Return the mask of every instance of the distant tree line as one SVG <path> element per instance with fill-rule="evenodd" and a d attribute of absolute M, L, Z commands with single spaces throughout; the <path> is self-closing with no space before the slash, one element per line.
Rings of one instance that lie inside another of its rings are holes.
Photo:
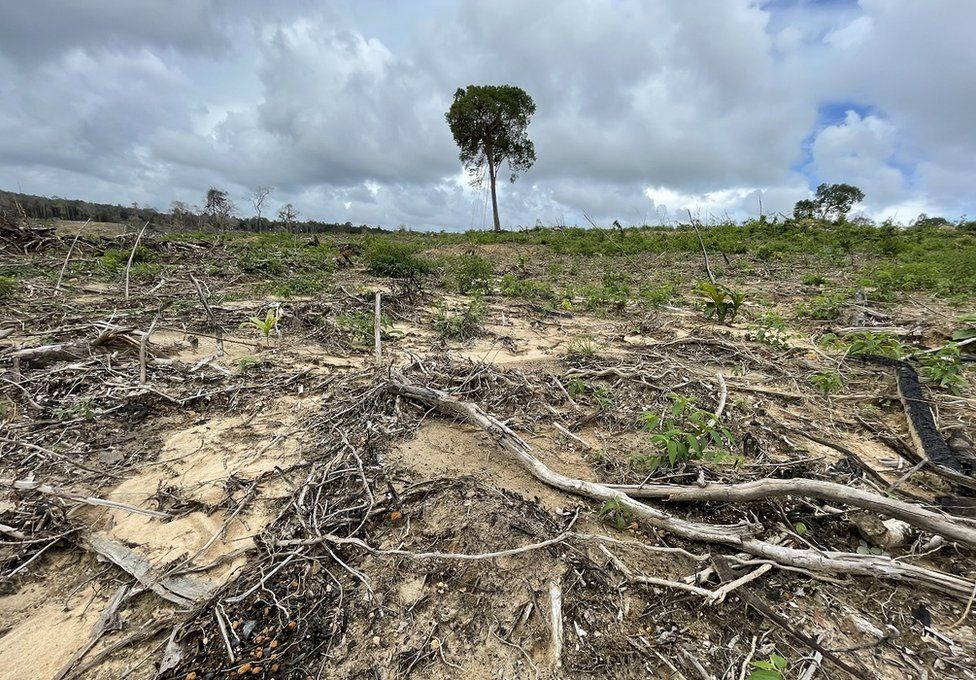
<path fill-rule="evenodd" d="M 205 195 L 202 209 L 175 200 L 167 213 L 134 204 L 129 206 L 106 204 L 56 197 L 47 197 L 0 190 L 0 212 L 16 216 L 22 213 L 29 218 L 39 220 L 91 221 L 140 225 L 149 220 L 155 230 L 212 230 L 216 231 L 241 230 L 258 232 L 285 231 L 296 233 L 363 233 L 384 231 L 378 227 L 301 219 L 298 210 L 290 203 L 283 205 L 276 215 L 277 219 L 269 219 L 263 215 L 267 199 L 273 191 L 267 187 L 259 187 L 249 197 L 256 214 L 250 217 L 240 217 L 236 206 L 226 191 L 211 187 Z"/>

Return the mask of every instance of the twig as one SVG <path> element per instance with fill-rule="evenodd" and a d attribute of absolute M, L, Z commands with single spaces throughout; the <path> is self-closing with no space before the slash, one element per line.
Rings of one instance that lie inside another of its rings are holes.
<path fill-rule="evenodd" d="M 735 484 L 714 483 L 703 486 L 689 486 L 673 484 L 606 485 L 610 488 L 624 493 L 633 498 L 657 498 L 672 502 L 706 501 L 745 502 L 767 498 L 788 496 L 814 498 L 843 504 L 880 513 L 908 523 L 917 528 L 938 534 L 971 547 L 976 547 L 976 527 L 966 521 L 929 510 L 921 506 L 841 484 L 825 481 L 802 478 L 782 479 L 767 478 Z"/>
<path fill-rule="evenodd" d="M 565 436 L 574 441 L 587 450 L 591 450 L 593 447 L 584 440 L 570 431 L 559 423 L 554 421 L 552 426 Z"/>
<path fill-rule="evenodd" d="M 773 623 L 781 628 L 792 637 L 815 651 L 820 652 L 823 656 L 855 678 L 861 678 L 864 674 L 857 671 L 821 645 L 818 641 L 798 630 L 785 618 L 778 614 L 768 605 L 747 588 L 740 588 L 740 596 L 744 602 Z M 723 581 L 732 580 L 732 572 L 725 558 L 720 555 L 714 555 L 713 560 L 717 573 Z M 864 673 L 869 673 L 865 667 Z"/>
<path fill-rule="evenodd" d="M 129 300 L 130 278 L 130 271 L 138 247 L 142 237 L 151 220 L 147 220 L 137 236 L 125 268 L 125 289 L 124 294 L 125 300 Z"/>
<path fill-rule="evenodd" d="M 425 403 L 452 417 L 466 420 L 482 428 L 524 468 L 541 482 L 566 492 L 604 502 L 611 501 L 630 511 L 635 519 L 690 540 L 733 546 L 745 552 L 793 567 L 822 571 L 870 576 L 910 582 L 917 586 L 925 586 L 959 597 L 968 597 L 973 586 L 971 581 L 951 574 L 903 562 L 886 556 L 830 551 L 818 552 L 781 546 L 753 537 L 756 527 L 748 525 L 712 525 L 684 520 L 635 500 L 620 491 L 605 485 L 574 478 L 555 472 L 533 455 L 531 447 L 504 423 L 484 412 L 477 404 L 461 401 L 443 391 L 409 384 L 396 377 L 389 387 L 394 393 Z"/>
<path fill-rule="evenodd" d="M 214 328 L 218 356 L 224 356 L 223 337 L 223 329 L 219 324 L 204 292 L 202 285 L 191 273 L 189 277 L 194 285 L 201 303 L 206 313 Z"/>
<path fill-rule="evenodd" d="M 976 583 L 974 583 L 973 590 L 963 612 L 959 618 L 947 627 L 947 630 L 953 630 L 963 623 L 969 615 L 973 604 L 976 599 Z"/>
<path fill-rule="evenodd" d="M 140 384 L 145 386 L 148 382 L 147 377 L 147 348 L 150 337 L 154 330 L 159 319 L 158 314 L 152 322 L 148 330 L 141 336 L 139 347 L 140 371 Z"/>
<path fill-rule="evenodd" d="M 70 246 L 57 280 L 55 288 L 55 294 L 59 293 L 62 281 L 75 246 L 81 234 L 81 230 L 76 234 Z M 89 218 L 82 227 L 82 231 L 91 221 L 91 218 Z"/>
<path fill-rule="evenodd" d="M 0 486 L 7 486 L 18 490 L 33 491 L 43 494 L 79 502 L 90 505 L 110 508 L 158 518 L 169 519 L 170 514 L 146 509 L 119 502 L 89 496 L 85 496 L 40 482 L 31 480 L 0 479 Z"/>
<path fill-rule="evenodd" d="M 706 249 L 696 220 L 689 209 L 688 211 L 689 219 L 698 239 L 703 255 L 706 272 L 710 282 L 714 285 L 716 284 L 716 280 L 711 268 L 708 254 Z"/>

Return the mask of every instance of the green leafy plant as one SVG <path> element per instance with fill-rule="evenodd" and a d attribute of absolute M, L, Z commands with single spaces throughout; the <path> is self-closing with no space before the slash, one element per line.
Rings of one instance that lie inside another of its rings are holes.
<path fill-rule="evenodd" d="M 863 555 L 870 555 L 887 556 L 890 554 L 879 547 L 873 546 L 863 539 L 859 539 L 859 543 L 856 552 Z"/>
<path fill-rule="evenodd" d="M 251 355 L 247 355 L 240 357 L 237 361 L 237 365 L 240 372 L 245 373 L 251 368 L 258 366 L 262 364 L 262 359 Z"/>
<path fill-rule="evenodd" d="M 779 349 L 789 349 L 788 341 L 790 336 L 786 329 L 785 319 L 775 313 L 771 312 L 761 316 L 756 323 L 751 326 L 747 337 L 751 340 Z"/>
<path fill-rule="evenodd" d="M 347 333 L 350 342 L 355 345 L 368 346 L 374 342 L 375 336 L 374 330 L 375 324 L 375 315 L 370 312 L 360 311 L 336 316 L 336 324 Z M 381 314 L 380 322 L 381 330 L 381 338 L 385 339 L 391 335 L 392 321 L 387 315 Z"/>
<path fill-rule="evenodd" d="M 325 278 L 318 274 L 310 273 L 292 276 L 275 284 L 271 291 L 276 296 L 282 298 L 304 297 L 314 295 L 323 291 L 327 290 L 331 287 L 329 279 Z"/>
<path fill-rule="evenodd" d="M 661 306 L 669 303 L 677 296 L 677 290 L 675 285 L 670 283 L 662 283 L 660 284 L 646 285 L 641 287 L 639 293 L 639 297 L 641 301 L 653 307 Z"/>
<path fill-rule="evenodd" d="M 590 335 L 584 334 L 573 336 L 570 340 L 567 347 L 567 353 L 570 358 L 591 358 L 597 355 L 599 349 L 599 345 L 594 337 Z"/>
<path fill-rule="evenodd" d="M 849 297 L 846 293 L 833 292 L 835 293 L 823 293 L 815 296 L 808 301 L 797 304 L 795 309 L 797 317 L 826 321 L 837 319 L 840 315 L 841 310 Z"/>
<path fill-rule="evenodd" d="M 818 273 L 812 273 L 804 275 L 802 281 L 804 285 L 815 286 L 819 286 L 824 285 L 827 281 L 826 277 L 822 274 Z"/>
<path fill-rule="evenodd" d="M 756 660 L 751 663 L 752 671 L 746 680 L 783 680 L 783 674 L 788 666 L 788 660 L 777 654 L 773 653 L 765 660 Z"/>
<path fill-rule="evenodd" d="M 241 328 L 250 327 L 257 329 L 263 338 L 267 341 L 272 333 L 277 327 L 279 319 L 275 309 L 268 309 L 264 318 L 256 316 L 252 317 L 247 321 L 241 324 Z"/>
<path fill-rule="evenodd" d="M 613 525 L 617 530 L 622 531 L 626 529 L 630 524 L 632 520 L 632 511 L 627 507 L 616 497 L 605 502 L 601 507 L 598 514 L 601 519 L 608 523 Z"/>
<path fill-rule="evenodd" d="M 906 353 L 906 346 L 893 336 L 887 333 L 875 333 L 871 331 L 863 331 L 846 336 L 845 340 L 848 344 L 848 352 L 853 355 L 877 355 L 895 359 L 902 358 Z"/>
<path fill-rule="evenodd" d="M 552 297 L 553 293 L 549 285 L 539 281 L 518 276 L 512 273 L 505 273 L 500 280 L 499 288 L 502 295 L 508 297 L 517 297 L 535 299 L 547 299 Z"/>
<path fill-rule="evenodd" d="M 482 324 L 486 315 L 487 307 L 484 301 L 479 297 L 475 297 L 459 312 L 452 311 L 444 302 L 434 317 L 434 326 L 443 340 L 465 340 L 474 336 L 481 332 Z"/>
<path fill-rule="evenodd" d="M 64 421 L 80 419 L 91 421 L 95 419 L 95 404 L 94 400 L 88 397 L 84 397 L 71 404 L 59 406 L 54 410 L 55 416 L 58 420 Z"/>
<path fill-rule="evenodd" d="M 458 256 L 449 260 L 447 266 L 447 279 L 453 289 L 464 294 L 474 292 L 491 293 L 491 280 L 494 270 L 491 261 L 472 253 Z"/>
<path fill-rule="evenodd" d="M 643 429 L 651 433 L 650 440 L 656 449 L 655 454 L 635 456 L 634 460 L 652 472 L 662 465 L 672 466 L 692 459 L 719 460 L 732 446 L 734 438 L 728 429 L 720 425 L 718 417 L 713 413 L 699 408 L 694 404 L 695 398 L 669 394 L 671 405 L 664 415 L 648 412 L 642 413 Z"/>
<path fill-rule="evenodd" d="M 955 343 L 950 343 L 935 352 L 926 352 L 915 355 L 920 363 L 920 373 L 941 388 L 956 394 L 966 385 L 966 379 L 963 373 L 963 367 L 960 347 Z"/>
<path fill-rule="evenodd" d="M 820 371 L 810 376 L 809 381 L 825 396 L 829 395 L 838 391 L 842 388 L 844 384 L 841 375 L 835 371 Z"/>
<path fill-rule="evenodd" d="M 959 342 L 976 338 L 976 313 L 964 314 L 959 318 L 960 328 L 954 331 L 952 335 L 952 340 Z"/>
<path fill-rule="evenodd" d="M 597 406 L 601 411 L 608 411 L 614 408 L 614 397 L 612 392 L 606 387 L 592 385 L 579 378 L 573 378 L 568 381 L 566 386 L 569 394 L 573 397 L 582 397 L 586 396 L 591 397 Z"/>
<path fill-rule="evenodd" d="M 737 292 L 721 284 L 701 283 L 696 290 L 702 300 L 705 317 L 709 319 L 716 318 L 719 323 L 731 323 L 735 318 L 745 298 L 745 293 Z"/>
<path fill-rule="evenodd" d="M 433 263 L 417 254 L 419 248 L 411 244 L 387 238 L 374 238 L 366 242 L 364 252 L 364 258 L 367 270 L 371 273 L 380 276 L 397 279 L 404 282 L 410 287 L 418 287 L 424 278 L 433 271 Z"/>

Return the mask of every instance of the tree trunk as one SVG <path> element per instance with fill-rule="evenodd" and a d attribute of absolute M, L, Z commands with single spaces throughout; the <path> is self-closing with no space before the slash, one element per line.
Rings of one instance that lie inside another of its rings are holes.
<path fill-rule="evenodd" d="M 498 208 L 496 190 L 496 170 L 490 156 L 489 159 L 489 175 L 493 214 L 493 230 L 500 233 L 501 229 Z"/>

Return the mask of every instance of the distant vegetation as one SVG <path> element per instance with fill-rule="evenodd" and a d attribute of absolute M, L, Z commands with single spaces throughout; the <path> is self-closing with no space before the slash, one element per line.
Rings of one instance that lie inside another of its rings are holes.
<path fill-rule="evenodd" d="M 180 201 L 174 201 L 168 213 L 135 204 L 129 206 L 95 203 L 81 200 L 39 196 L 5 191 L 0 191 L 0 212 L 19 216 L 21 209 L 28 218 L 45 221 L 86 221 L 125 224 L 137 229 L 149 220 L 156 231 L 237 230 L 258 232 L 273 231 L 285 231 L 297 233 L 362 233 L 383 231 L 377 227 L 313 220 L 299 220 L 297 210 L 288 203 L 279 210 L 277 220 L 270 220 L 263 216 L 241 217 L 237 215 L 237 208 L 226 192 L 212 187 L 205 195 L 202 208 L 196 208 Z M 267 188 L 261 187 L 256 192 Z"/>

